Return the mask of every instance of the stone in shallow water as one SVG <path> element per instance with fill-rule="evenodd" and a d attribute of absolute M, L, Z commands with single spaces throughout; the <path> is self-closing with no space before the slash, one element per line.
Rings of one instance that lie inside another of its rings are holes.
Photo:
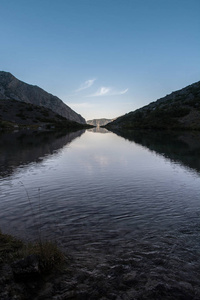
<path fill-rule="evenodd" d="M 135 283 L 136 277 L 137 272 L 136 271 L 132 271 L 132 272 L 127 273 L 123 275 L 122 279 L 124 283 L 128 284 L 132 284 L 134 281 Z"/>
<path fill-rule="evenodd" d="M 12 264 L 12 270 L 14 275 L 16 279 L 21 280 L 30 279 L 33 277 L 40 275 L 39 264 L 39 260 L 37 255 L 30 255 L 25 258 L 17 261 Z"/>

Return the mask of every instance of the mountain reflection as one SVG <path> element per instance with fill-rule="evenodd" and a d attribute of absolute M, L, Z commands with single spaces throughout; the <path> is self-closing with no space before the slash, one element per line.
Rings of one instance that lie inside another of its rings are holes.
<path fill-rule="evenodd" d="M 96 133 L 104 133 L 102 134 L 106 133 L 110 133 L 109 132 L 106 128 L 98 127 L 93 127 L 95 128 L 88 129 L 88 131 Z"/>
<path fill-rule="evenodd" d="M 132 141 L 145 147 L 152 151 L 157 153 L 174 162 L 176 162 L 200 172 L 200 132 L 191 132 L 187 131 L 181 132 L 159 131 L 153 131 L 127 130 L 120 131 L 122 130 L 117 130 L 113 132 L 130 141 Z"/>
<path fill-rule="evenodd" d="M 32 162 L 41 162 L 45 156 L 54 154 L 56 151 L 62 148 L 66 145 L 70 143 L 76 138 L 81 136 L 85 131 L 83 130 L 68 133 L 64 132 L 37 132 L 35 133 L 27 131 L 23 131 L 8 133 L 4 133 L 0 134 L 0 178 L 7 176 L 12 174 L 17 167 L 28 164 Z"/>

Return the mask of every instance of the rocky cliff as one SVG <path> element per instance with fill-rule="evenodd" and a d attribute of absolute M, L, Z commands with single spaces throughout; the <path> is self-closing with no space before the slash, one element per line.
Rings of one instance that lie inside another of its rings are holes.
<path fill-rule="evenodd" d="M 75 112 L 69 107 L 65 104 L 57 97 L 45 91 L 37 86 L 34 86 L 23 82 L 14 77 L 11 73 L 0 71 L 0 99 L 12 99 L 23 102 L 29 103 L 40 106 L 43 106 L 72 121 L 75 121 L 79 123 L 85 124 L 86 122 L 84 118 L 80 115 Z"/>
<path fill-rule="evenodd" d="M 110 129 L 121 128 L 144 129 L 195 129 L 200 130 L 200 81 L 174 92 L 152 103 L 118 118 L 114 121 L 106 125 L 106 128 Z"/>
<path fill-rule="evenodd" d="M 97 119 L 89 120 L 88 119 L 87 124 L 98 127 L 103 126 L 113 121 L 115 119 L 111 119 L 101 118 L 102 119 Z"/>

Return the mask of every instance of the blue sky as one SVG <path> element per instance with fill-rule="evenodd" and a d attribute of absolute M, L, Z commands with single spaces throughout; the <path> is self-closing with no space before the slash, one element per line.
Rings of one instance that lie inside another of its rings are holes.
<path fill-rule="evenodd" d="M 60 98 L 73 109 L 87 119 L 104 117 L 113 118 L 134 110 L 147 104 L 176 90 L 200 80 L 200 0 L 71 0 L 0 0 L 0 10 L 1 14 L 0 23 L 1 32 L 0 63 L 0 70 L 8 71 L 21 80 L 31 84 L 37 85 Z"/>

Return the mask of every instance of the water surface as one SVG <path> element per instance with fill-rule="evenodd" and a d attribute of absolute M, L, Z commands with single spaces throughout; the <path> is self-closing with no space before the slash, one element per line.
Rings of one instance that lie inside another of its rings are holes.
<path fill-rule="evenodd" d="M 179 134 L 142 132 L 128 132 L 115 134 L 104 130 L 103 133 L 90 131 L 73 133 L 59 136 L 53 135 L 28 136 L 17 133 L 11 136 L 1 135 L 0 222 L 0 227 L 4 232 L 8 232 L 27 239 L 35 239 L 38 234 L 38 226 L 43 237 L 54 239 L 63 247 L 95 256 L 96 262 L 101 255 L 109 255 L 120 258 L 133 258 L 139 263 L 138 268 L 147 268 L 147 264 L 152 268 L 156 268 L 156 273 L 167 271 L 177 279 L 177 268 L 185 277 L 196 278 L 199 273 L 200 258 L 200 218 L 200 140 L 198 134 L 180 133 Z"/>

